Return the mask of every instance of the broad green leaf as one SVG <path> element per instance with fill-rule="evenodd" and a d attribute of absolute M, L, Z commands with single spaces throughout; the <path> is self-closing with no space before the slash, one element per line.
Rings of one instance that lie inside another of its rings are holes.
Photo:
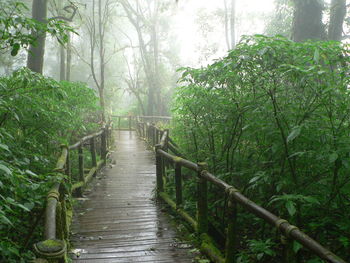
<path fill-rule="evenodd" d="M 8 175 L 11 175 L 12 173 L 10 169 L 6 166 L 2 164 L 0 164 L 0 171 L 2 171 Z"/>
<path fill-rule="evenodd" d="M 7 145 L 0 143 L 0 148 L 4 150 L 9 151 L 9 147 Z"/>
<path fill-rule="evenodd" d="M 288 135 L 287 139 L 287 143 L 291 142 L 292 141 L 298 136 L 300 135 L 301 130 L 301 126 L 295 126 L 292 130 L 290 134 Z"/>
<path fill-rule="evenodd" d="M 319 50 L 320 49 L 316 48 L 314 54 L 314 58 L 313 58 L 316 63 L 318 64 L 319 62 L 320 55 Z"/>
<path fill-rule="evenodd" d="M 13 226 L 13 224 L 10 220 L 9 218 L 8 218 L 4 215 L 0 214 L 0 221 L 1 221 L 6 224 Z"/>
<path fill-rule="evenodd" d="M 22 205 L 28 209 L 28 210 L 32 210 L 34 208 L 35 204 L 31 202 L 32 203 L 27 203 L 29 202 L 25 203 Z"/>
<path fill-rule="evenodd" d="M 21 204 L 17 203 L 16 206 L 17 206 L 28 212 L 31 210 L 29 209 L 25 206 Z"/>
<path fill-rule="evenodd" d="M 293 251 L 296 253 L 303 247 L 299 242 L 295 241 L 293 241 Z"/>
<path fill-rule="evenodd" d="M 294 202 L 289 200 L 289 202 L 288 200 L 285 204 L 286 209 L 287 208 L 289 214 L 292 216 L 296 213 L 296 208 Z"/>
<path fill-rule="evenodd" d="M 330 163 L 334 163 L 338 158 L 338 154 L 335 152 L 329 155 L 329 161 Z"/>

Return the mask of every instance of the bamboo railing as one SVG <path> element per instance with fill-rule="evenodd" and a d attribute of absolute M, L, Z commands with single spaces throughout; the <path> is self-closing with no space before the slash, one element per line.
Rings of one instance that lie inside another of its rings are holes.
<path fill-rule="evenodd" d="M 72 217 L 72 213 L 70 199 L 73 194 L 81 198 L 83 189 L 87 184 L 106 163 L 109 152 L 108 151 L 111 142 L 110 137 L 112 127 L 110 123 L 97 132 L 83 138 L 73 145 L 69 146 L 62 146 L 61 154 L 57 162 L 56 167 L 53 172 L 53 176 L 57 177 L 57 181 L 48 193 L 45 214 L 45 223 L 43 236 L 44 241 L 39 242 L 34 245 L 34 251 L 38 258 L 33 262 L 63 263 L 68 262 L 67 251 L 69 235 L 69 229 Z M 78 171 L 75 175 L 71 170 L 72 160 L 72 151 L 78 151 Z M 91 156 L 91 167 L 86 171 L 84 163 L 84 150 L 88 145 Z M 98 155 L 100 158 L 99 162 L 97 159 Z"/>
<path fill-rule="evenodd" d="M 181 154 L 173 140 L 170 138 L 168 130 L 160 130 L 152 123 L 146 121 L 147 117 L 136 118 L 136 130 L 140 137 L 144 138 L 155 149 L 156 159 L 156 172 L 157 196 L 162 199 L 178 214 L 185 220 L 197 231 L 202 241 L 201 250 L 209 256 L 214 262 L 227 263 L 234 263 L 238 250 L 238 240 L 237 207 L 239 206 L 250 213 L 263 220 L 277 229 L 281 236 L 281 241 L 283 248 L 281 257 L 285 263 L 293 263 L 297 261 L 292 246 L 292 240 L 296 241 L 315 255 L 327 262 L 334 263 L 345 263 L 345 261 L 333 253 L 303 232 L 298 227 L 291 224 L 286 220 L 282 219 L 245 197 L 239 190 L 216 177 L 208 171 L 206 163 L 194 163 L 184 158 Z M 227 210 L 229 219 L 225 238 L 226 242 L 224 255 L 213 245 L 214 243 L 208 233 L 208 183 L 215 185 L 227 195 L 228 199 Z M 183 200 L 182 195 L 184 183 L 182 169 L 185 168 L 195 172 L 197 180 L 197 209 L 196 218 L 191 217 L 183 208 Z M 165 169 L 171 163 L 175 169 L 175 193 L 176 199 L 174 202 L 165 191 L 164 184 Z"/>
<path fill-rule="evenodd" d="M 136 124 L 139 120 L 145 123 L 149 122 L 152 123 L 156 123 L 160 122 L 165 123 L 170 123 L 171 119 L 171 117 L 157 116 L 137 116 L 127 115 L 129 116 L 112 115 L 112 118 L 116 120 L 115 123 L 115 128 L 119 130 L 133 130 L 135 126 L 136 128 Z"/>

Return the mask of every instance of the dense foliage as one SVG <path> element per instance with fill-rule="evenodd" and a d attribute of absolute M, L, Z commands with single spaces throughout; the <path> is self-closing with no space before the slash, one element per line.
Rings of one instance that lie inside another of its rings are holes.
<path fill-rule="evenodd" d="M 21 48 L 28 48 L 30 44 L 35 43 L 37 35 L 34 32 L 48 33 L 52 36 L 57 38 L 58 41 L 62 43 L 67 42 L 67 32 L 73 30 L 65 22 L 53 19 L 49 19 L 47 23 L 43 23 L 30 18 L 25 15 L 25 13 L 28 9 L 24 3 L 20 1 L 10 0 L 2 0 L 0 7 L 0 52 L 10 50 L 12 56 L 16 56 Z"/>
<path fill-rule="evenodd" d="M 55 164 L 61 144 L 68 144 L 85 134 L 97 129 L 98 118 L 95 116 L 98 112 L 98 102 L 95 92 L 81 83 L 58 82 L 54 80 L 32 72 L 24 68 L 8 77 L 0 77 L 0 262 L 27 262 L 31 255 L 27 250 L 31 250 L 31 241 L 35 241 L 32 234 L 37 235 L 39 229 L 33 229 L 37 222 L 42 216 L 44 198 L 54 178 L 49 175 Z"/>
<path fill-rule="evenodd" d="M 350 166 L 350 116 L 349 77 L 349 59 L 347 46 L 336 42 L 317 42 L 295 43 L 282 37 L 270 38 L 262 36 L 244 37 L 235 50 L 230 51 L 228 56 L 204 68 L 197 69 L 185 68 L 182 78 L 183 87 L 178 88 L 174 103 L 175 129 L 177 140 L 187 156 L 196 161 L 206 161 L 214 174 L 237 187 L 248 197 L 277 214 L 295 224 L 346 260 L 350 260 L 349 204 L 350 180 L 348 173 Z M 240 246 L 242 250 L 238 262 L 280 262 L 278 258 L 279 243 L 274 232 L 261 221 L 240 210 L 239 215 Z M 211 186 L 210 191 L 211 214 L 217 222 L 222 222 L 224 197 Z M 294 249 L 305 262 L 320 262 L 302 249 L 295 242 Z M 186 199 L 194 198 L 192 192 Z M 225 228 L 224 223 L 217 228 Z"/>

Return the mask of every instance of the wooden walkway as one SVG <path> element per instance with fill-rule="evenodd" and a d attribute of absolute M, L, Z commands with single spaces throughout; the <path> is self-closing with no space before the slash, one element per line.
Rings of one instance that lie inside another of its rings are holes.
<path fill-rule="evenodd" d="M 74 248 L 73 262 L 85 263 L 92 262 L 100 263 L 123 262 L 175 262 L 180 263 L 193 262 L 193 257 L 189 252 L 189 248 L 176 241 L 176 232 L 170 225 L 167 217 L 153 200 L 156 179 L 155 174 L 154 153 L 147 150 L 144 142 L 137 138 L 135 132 L 125 131 L 118 131 L 116 135 L 116 152 L 112 154 L 112 159 L 117 162 L 113 167 L 106 170 L 101 178 L 97 178 L 93 184 L 92 188 L 85 193 L 85 200 L 80 207 L 76 209 L 72 228 L 73 234 L 72 240 Z"/>

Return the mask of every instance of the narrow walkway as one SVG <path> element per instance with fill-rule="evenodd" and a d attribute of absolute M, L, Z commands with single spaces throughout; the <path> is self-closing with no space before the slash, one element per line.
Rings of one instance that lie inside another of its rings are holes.
<path fill-rule="evenodd" d="M 75 217 L 73 223 L 73 235 L 72 240 L 74 248 L 73 262 L 85 263 L 92 262 L 100 263 L 123 262 L 175 262 L 180 263 L 192 262 L 192 258 L 186 246 L 179 245 L 176 240 L 176 234 L 170 225 L 167 217 L 155 203 L 152 199 L 154 194 L 155 182 L 155 167 L 153 153 L 147 150 L 144 142 L 137 138 L 135 132 L 125 131 L 118 131 L 116 135 L 116 151 L 111 158 L 117 162 L 112 168 L 108 168 L 101 178 L 97 178 L 91 190 L 86 191 L 84 200 L 79 208 L 75 212 Z"/>

